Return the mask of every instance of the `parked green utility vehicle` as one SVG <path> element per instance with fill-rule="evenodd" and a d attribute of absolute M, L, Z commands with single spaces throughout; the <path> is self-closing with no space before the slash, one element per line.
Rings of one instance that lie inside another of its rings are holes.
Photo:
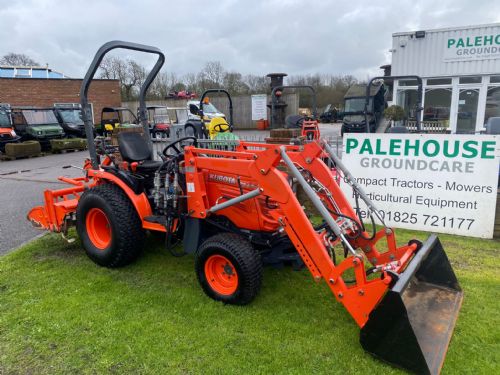
<path fill-rule="evenodd" d="M 39 141 L 42 147 L 42 150 L 46 150 L 50 149 L 50 140 L 63 138 L 65 134 L 63 129 L 60 125 L 54 113 L 53 108 L 20 107 L 19 107 L 12 109 L 12 114 L 13 122 L 16 132 L 21 136 L 22 140 L 34 140 Z"/>

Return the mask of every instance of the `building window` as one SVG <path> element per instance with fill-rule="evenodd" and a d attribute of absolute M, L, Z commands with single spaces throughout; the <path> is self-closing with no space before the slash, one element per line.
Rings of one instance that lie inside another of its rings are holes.
<path fill-rule="evenodd" d="M 434 89 L 428 89 L 425 91 L 424 108 L 423 120 L 426 121 L 439 123 L 440 126 L 445 127 L 449 126 L 452 89 L 450 88 L 438 88 Z"/>
<path fill-rule="evenodd" d="M 474 133 L 475 131 L 477 114 L 479 95 L 479 89 L 460 89 L 459 94 L 458 110 L 457 121 L 457 133 Z"/>
<path fill-rule="evenodd" d="M 16 69 L 16 77 L 22 77 L 20 78 L 26 77 L 30 77 L 30 69 Z"/>
<path fill-rule="evenodd" d="M 435 85 L 451 85 L 452 81 L 452 79 L 450 78 L 436 78 L 434 79 L 427 79 L 427 84 L 428 86 Z"/>
<path fill-rule="evenodd" d="M 485 124 L 489 118 L 494 117 L 500 117 L 500 87 L 493 87 L 488 88 L 486 101 L 485 120 Z"/>
<path fill-rule="evenodd" d="M 47 78 L 47 70 L 37 69 L 33 69 L 32 72 L 32 78 Z"/>
<path fill-rule="evenodd" d="M 417 86 L 418 84 L 417 80 L 413 79 L 404 79 L 402 80 L 398 80 L 398 85 L 401 86 Z"/>
<path fill-rule="evenodd" d="M 0 71 L 0 77 L 5 78 L 10 78 L 14 77 L 14 69 L 12 68 L 1 68 Z"/>
<path fill-rule="evenodd" d="M 397 104 L 403 108 L 405 112 L 406 119 L 411 121 L 415 121 L 416 117 L 416 113 L 417 97 L 418 97 L 416 89 L 406 89 L 404 90 L 398 90 L 398 94 L 396 100 Z"/>
<path fill-rule="evenodd" d="M 480 76 L 468 76 L 466 77 L 460 77 L 459 79 L 459 83 L 462 84 L 480 84 L 482 81 L 482 77 Z"/>
<path fill-rule="evenodd" d="M 490 83 L 500 83 L 500 76 L 496 75 L 498 76 L 490 76 Z"/>

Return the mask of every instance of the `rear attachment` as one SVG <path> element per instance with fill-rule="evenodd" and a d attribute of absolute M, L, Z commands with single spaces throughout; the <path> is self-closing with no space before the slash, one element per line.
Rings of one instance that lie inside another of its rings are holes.
<path fill-rule="evenodd" d="M 441 370 L 461 305 L 463 293 L 440 242 L 436 235 L 432 235 L 417 253 L 391 289 L 386 294 L 380 303 L 370 314 L 369 319 L 361 330 L 360 341 L 364 349 L 383 360 L 420 374 L 438 374 Z"/>

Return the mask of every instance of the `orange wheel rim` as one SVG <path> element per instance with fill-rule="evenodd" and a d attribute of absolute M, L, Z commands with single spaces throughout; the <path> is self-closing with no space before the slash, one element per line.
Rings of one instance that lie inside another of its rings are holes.
<path fill-rule="evenodd" d="M 101 209 L 97 208 L 91 208 L 87 214 L 86 219 L 86 227 L 89 238 L 93 245 L 97 248 L 101 250 L 106 249 L 110 245 L 111 241 L 111 229 L 109 221 L 105 213 Z"/>
<path fill-rule="evenodd" d="M 212 255 L 207 260 L 205 264 L 205 274 L 210 287 L 216 292 L 222 295 L 230 295 L 237 291 L 238 283 L 238 275 L 234 266 L 227 258 L 221 255 Z"/>

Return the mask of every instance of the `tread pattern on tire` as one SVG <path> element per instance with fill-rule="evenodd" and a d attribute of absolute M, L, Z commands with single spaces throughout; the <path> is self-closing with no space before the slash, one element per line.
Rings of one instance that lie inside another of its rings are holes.
<path fill-rule="evenodd" d="M 213 299 L 225 302 L 230 304 L 243 305 L 250 303 L 257 295 L 261 288 L 263 273 L 263 265 L 260 255 L 245 238 L 233 233 L 219 233 L 205 240 L 198 249 L 195 266 L 199 282 L 206 294 Z M 243 285 L 237 289 L 236 293 L 230 296 L 222 296 L 214 292 L 205 280 L 204 266 L 207 256 L 205 256 L 206 251 L 213 254 L 210 250 L 215 248 L 221 249 L 228 253 L 235 259 L 236 263 L 234 265 L 237 269 L 239 279 Z"/>
<path fill-rule="evenodd" d="M 121 267 L 131 263 L 139 256 L 142 250 L 145 238 L 145 233 L 140 219 L 135 208 L 121 188 L 111 183 L 106 183 L 96 186 L 84 192 L 80 198 L 80 202 L 93 195 L 97 195 L 106 201 L 113 211 L 113 217 L 108 217 L 108 220 L 116 220 L 115 225 L 111 224 L 117 233 L 113 241 L 113 249 L 111 257 L 104 261 L 93 256 L 85 249 L 90 258 L 100 265 L 111 268 Z M 77 228 L 80 238 L 83 240 L 85 224 L 85 218 L 79 218 L 80 209 L 77 209 Z"/>

